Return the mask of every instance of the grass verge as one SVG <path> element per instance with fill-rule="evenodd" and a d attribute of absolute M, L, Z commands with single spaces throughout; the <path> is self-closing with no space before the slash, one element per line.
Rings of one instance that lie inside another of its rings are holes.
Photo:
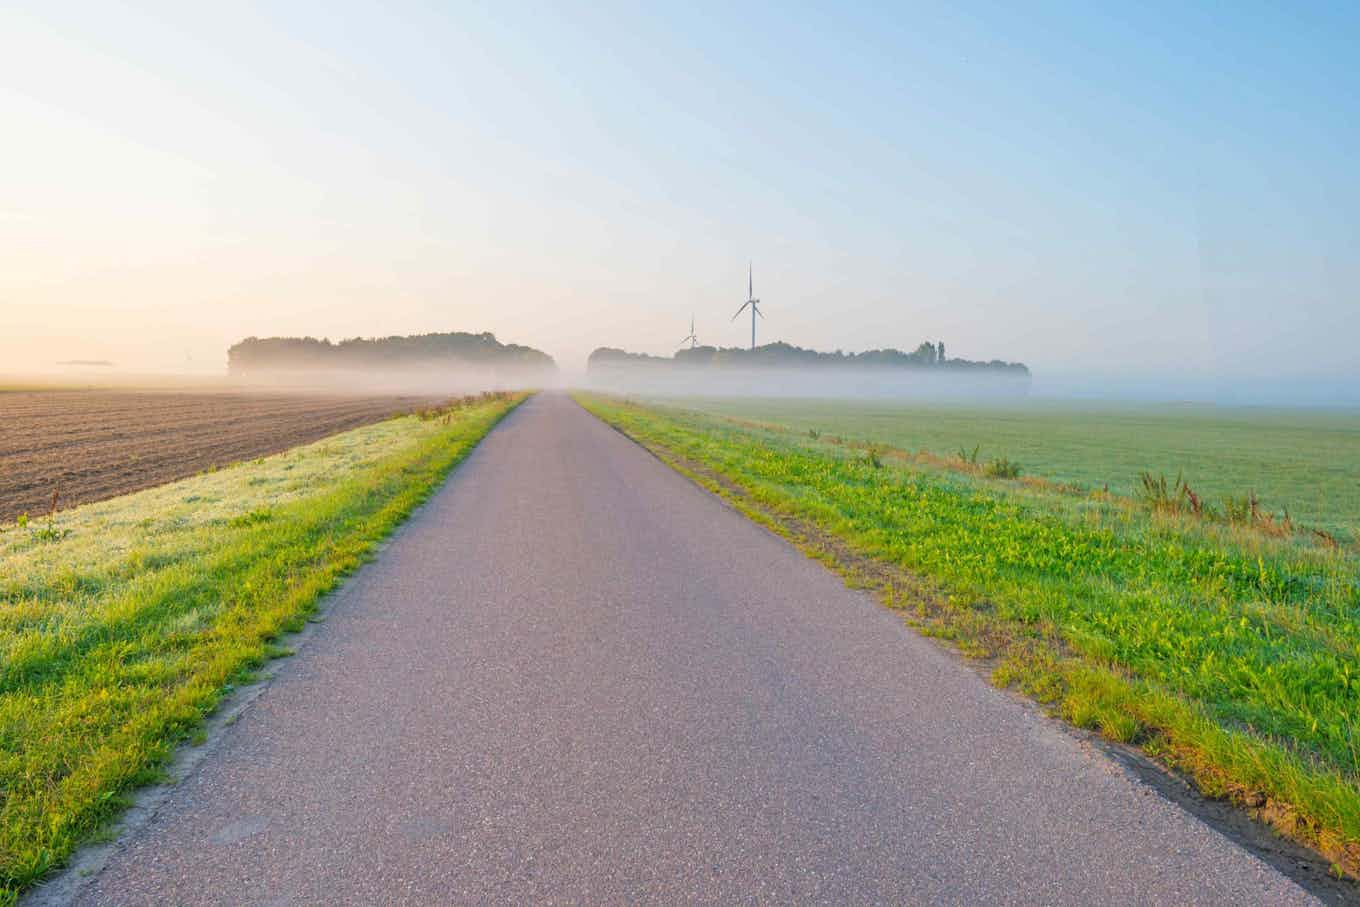
<path fill-rule="evenodd" d="M 1203 502 L 1222 512 L 1227 499 L 1258 494 L 1260 509 L 1278 517 L 1286 507 L 1294 521 L 1351 541 L 1360 541 L 1360 408 L 1280 409 L 1173 403 L 1068 402 L 1016 399 L 1002 403 L 728 397 L 683 399 L 679 405 L 714 415 L 770 423 L 795 432 L 877 444 L 981 466 L 1001 456 L 1023 464 L 1024 475 L 1042 477 L 1056 483 L 1131 496 L 1139 493 L 1142 474 L 1183 476 Z"/>
<path fill-rule="evenodd" d="M 132 789 L 154 780 L 176 746 L 187 740 L 228 691 L 268 658 L 288 654 L 273 640 L 301 626 L 319 599 L 364 561 L 379 542 L 421 503 L 523 395 L 497 394 L 361 428 L 283 453 L 56 515 L 49 524 L 1 527 L 0 540 L 0 905 L 10 903 L 125 807 Z"/>
<path fill-rule="evenodd" d="M 1077 496 L 1034 483 L 870 456 L 861 450 L 693 412 L 580 394 L 579 403 L 657 455 L 862 585 L 876 588 L 927 633 L 952 641 L 965 655 L 987 659 L 995 684 L 1020 689 L 1069 721 L 1144 751 L 1190 776 L 1207 796 L 1229 800 L 1326 857 L 1336 874 L 1360 874 L 1360 574 L 1354 550 L 1155 513 L 1107 495 Z"/>

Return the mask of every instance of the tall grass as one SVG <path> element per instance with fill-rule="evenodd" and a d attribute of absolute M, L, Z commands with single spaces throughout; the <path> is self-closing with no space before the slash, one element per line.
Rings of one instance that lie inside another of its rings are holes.
<path fill-rule="evenodd" d="M 375 543 L 394 529 L 520 398 L 500 397 L 465 402 L 428 418 L 405 417 L 361 428 L 292 451 L 56 515 L 61 538 L 48 543 L 20 530 L 0 534 L 0 904 L 64 861 L 75 846 L 125 805 L 128 792 L 148 780 L 229 688 L 270 655 L 272 639 L 300 627 L 318 599 L 365 559 Z"/>
<path fill-rule="evenodd" d="M 1239 496 L 1227 495 L 1223 498 L 1221 510 L 1197 493 L 1180 474 L 1170 484 L 1164 474 L 1155 475 L 1145 471 L 1140 474 L 1137 498 L 1154 511 L 1163 514 L 1187 514 L 1207 520 L 1225 521 L 1231 524 L 1249 527 L 1268 534 L 1282 537 L 1295 534 L 1297 529 L 1286 508 L 1278 515 L 1264 509 L 1253 489 Z M 1333 534 L 1321 529 L 1308 529 L 1312 536 L 1334 547 L 1340 542 Z"/>
<path fill-rule="evenodd" d="M 984 468 L 984 474 L 989 477 L 996 478 L 1018 478 L 1023 470 L 1020 464 L 1005 457 L 998 457 L 989 461 Z"/>

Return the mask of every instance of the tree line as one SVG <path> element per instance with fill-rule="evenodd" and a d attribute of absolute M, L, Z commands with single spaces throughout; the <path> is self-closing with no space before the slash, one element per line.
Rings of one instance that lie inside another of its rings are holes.
<path fill-rule="evenodd" d="M 228 349 L 228 369 L 232 374 L 254 370 L 371 369 L 447 364 L 510 365 L 519 367 L 556 368 L 552 357 L 532 347 L 502 343 L 490 332 L 478 333 L 449 332 L 378 338 L 353 338 L 337 342 L 309 337 L 248 337 Z"/>
<path fill-rule="evenodd" d="M 588 359 L 588 368 L 624 364 L 744 367 L 854 367 L 925 368 L 966 371 L 993 371 L 1013 376 L 1030 376 L 1029 368 L 1022 363 L 997 360 L 979 361 L 947 357 L 944 341 L 921 343 L 914 351 L 906 352 L 893 348 L 876 349 L 862 352 L 822 352 L 792 345 L 781 341 L 753 348 L 700 346 L 679 350 L 670 358 L 631 353 L 616 348 L 602 347 L 595 350 Z"/>

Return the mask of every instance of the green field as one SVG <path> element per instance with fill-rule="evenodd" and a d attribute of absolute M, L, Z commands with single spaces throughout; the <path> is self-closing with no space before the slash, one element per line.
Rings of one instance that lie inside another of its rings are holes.
<path fill-rule="evenodd" d="M 268 657 L 287 653 L 274 642 L 281 633 L 300 628 L 318 599 L 365 559 L 375 544 L 401 522 L 521 397 L 498 395 L 461 402 L 452 408 L 369 425 L 292 451 L 61 513 L 53 519 L 0 527 L 0 905 L 11 901 L 122 808 L 129 790 L 157 776 L 157 770 L 228 690 Z"/>
<path fill-rule="evenodd" d="M 1159 404 L 1103 404 L 1021 401 L 1003 408 L 973 404 L 933 405 L 816 400 L 712 398 L 679 401 L 679 405 L 725 416 L 783 424 L 801 432 L 809 430 L 948 456 L 979 446 L 981 460 L 1003 456 L 1021 463 L 1026 473 L 1126 494 L 1133 492 L 1141 471 L 1184 476 L 1192 488 L 1213 502 L 1255 490 L 1263 506 L 1278 512 L 1286 508 L 1295 521 L 1360 539 L 1360 410 L 1290 410 Z"/>
<path fill-rule="evenodd" d="M 990 660 L 993 682 L 1024 691 L 1073 723 L 1142 749 L 1193 777 L 1205 793 L 1236 802 L 1276 828 L 1318 849 L 1341 872 L 1360 873 L 1360 558 L 1355 547 L 1305 532 L 1280 533 L 1272 523 L 1232 523 L 1150 506 L 1127 497 L 987 476 L 984 469 L 839 442 L 826 432 L 858 428 L 881 438 L 867 407 L 724 404 L 726 412 L 822 427 L 820 437 L 686 410 L 582 395 L 584 406 L 753 516 L 883 596 L 927 632 L 951 640 L 966 654 Z M 986 418 L 976 413 L 955 424 L 964 444 L 988 430 Z M 1108 427 L 1128 449 L 1138 435 L 1131 417 Z M 1164 415 L 1153 423 L 1166 451 L 1176 419 Z M 1071 415 L 1062 418 L 1068 451 L 1079 450 Z M 1010 428 L 1008 436 L 1039 444 L 1037 428 Z M 900 409 L 882 424 L 907 433 Z"/>

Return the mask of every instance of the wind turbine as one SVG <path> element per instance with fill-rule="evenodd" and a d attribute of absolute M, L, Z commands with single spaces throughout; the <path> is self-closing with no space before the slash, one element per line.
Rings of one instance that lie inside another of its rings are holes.
<path fill-rule="evenodd" d="M 756 345 L 756 316 L 763 318 L 763 314 L 759 309 L 759 300 L 753 297 L 753 270 L 748 270 L 748 298 L 730 320 L 734 321 L 749 306 L 751 310 L 751 349 L 754 350 Z"/>
<path fill-rule="evenodd" d="M 682 344 L 686 342 L 690 342 L 690 348 L 693 349 L 697 346 L 698 341 L 695 333 L 694 318 L 692 314 L 691 319 L 691 326 L 689 335 L 681 341 Z"/>

